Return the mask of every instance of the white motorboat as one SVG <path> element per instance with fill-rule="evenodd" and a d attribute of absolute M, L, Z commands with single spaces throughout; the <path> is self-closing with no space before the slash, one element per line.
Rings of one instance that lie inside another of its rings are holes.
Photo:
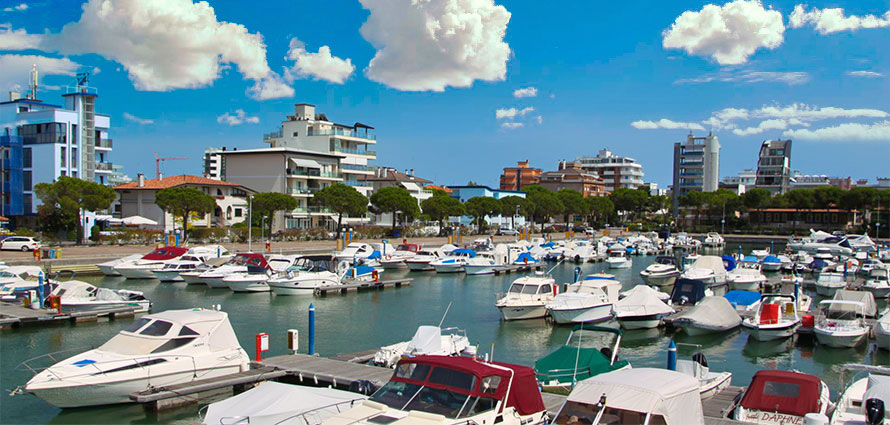
<path fill-rule="evenodd" d="M 406 269 L 407 267 L 405 260 L 415 257 L 420 250 L 420 246 L 416 244 L 406 244 L 401 244 L 396 247 L 395 251 L 382 253 L 382 257 L 379 259 L 382 269 Z"/>
<path fill-rule="evenodd" d="M 849 370 L 858 371 L 857 376 L 866 372 L 866 376 L 852 382 L 844 389 L 835 406 L 834 412 L 832 413 L 830 425 L 860 425 L 879 424 L 878 418 L 886 418 L 890 416 L 890 368 L 882 366 L 851 364 L 847 364 L 843 366 L 844 371 Z"/>
<path fill-rule="evenodd" d="M 324 258 L 312 258 L 306 257 L 298 258 L 293 265 L 287 268 L 284 272 L 270 278 L 266 283 L 272 292 L 277 295 L 310 295 L 320 288 L 332 288 L 343 285 L 342 280 L 343 276 L 329 270 L 330 264 L 328 256 Z"/>
<path fill-rule="evenodd" d="M 294 255 L 270 255 L 267 259 L 267 267 L 248 266 L 245 271 L 230 274 L 223 279 L 223 283 L 230 289 L 235 292 L 268 292 L 272 290 L 267 283 L 276 273 L 283 272 L 293 265 L 300 256 Z"/>
<path fill-rule="evenodd" d="M 678 267 L 676 258 L 671 256 L 658 256 L 653 264 L 649 265 L 646 269 L 640 272 L 640 275 L 647 284 L 661 287 L 673 285 L 681 273 Z"/>
<path fill-rule="evenodd" d="M 672 290 L 669 303 L 672 307 L 691 306 L 698 304 L 707 296 L 713 295 L 705 283 L 701 281 L 681 278 L 677 281 Z"/>
<path fill-rule="evenodd" d="M 62 408 L 105 405 L 131 402 L 129 395 L 136 392 L 225 375 L 248 370 L 250 360 L 246 352 L 240 346 L 226 314 L 215 310 L 192 309 L 188 310 L 171 310 L 142 317 L 99 347 L 59 362 L 36 374 L 25 386 L 25 390 L 55 406 Z M 24 363 L 30 367 L 34 360 Z"/>
<path fill-rule="evenodd" d="M 75 280 L 69 280 L 58 283 L 49 295 L 59 297 L 63 313 L 121 307 L 133 307 L 136 314 L 149 311 L 152 303 L 145 297 L 143 292 L 123 289 L 115 290 L 104 288 L 98 288 L 88 283 Z"/>
<path fill-rule="evenodd" d="M 430 264 L 431 262 L 439 259 L 445 256 L 445 254 L 458 248 L 454 245 L 446 244 L 439 248 L 426 250 L 428 249 L 421 250 L 413 257 L 403 261 L 409 270 L 414 271 L 431 271 L 435 270 Z"/>
<path fill-rule="evenodd" d="M 121 274 L 115 270 L 115 267 L 121 264 L 127 263 L 131 263 L 139 259 L 143 258 L 143 254 L 133 254 L 124 257 L 109 261 L 101 263 L 95 264 L 103 274 L 107 276 L 118 276 Z"/>
<path fill-rule="evenodd" d="M 755 374 L 732 413 L 732 419 L 746 423 L 765 425 L 804 424 L 804 416 L 811 413 L 825 415 L 832 406 L 829 389 L 827 385 L 817 377 L 799 372 L 779 370 L 760 370 Z"/>
<path fill-rule="evenodd" d="M 494 254 L 490 251 L 484 251 L 479 253 L 474 257 L 468 259 L 467 263 L 464 265 L 464 269 L 467 275 L 482 275 L 495 273 L 501 266 L 497 262 Z"/>
<path fill-rule="evenodd" d="M 668 315 L 673 313 L 674 309 L 666 304 L 662 299 L 661 295 L 667 295 L 645 285 L 638 285 L 631 290 L 626 296 L 615 303 L 614 309 L 615 315 L 623 329 L 651 329 L 659 326 L 663 318 Z"/>
<path fill-rule="evenodd" d="M 718 247 L 726 245 L 724 239 L 719 233 L 714 232 L 709 232 L 704 239 L 703 244 L 704 246 L 713 247 Z"/>
<path fill-rule="evenodd" d="M 345 248 L 334 255 L 335 259 L 339 261 L 355 261 L 361 259 L 366 259 L 370 257 L 374 254 L 375 250 L 373 246 L 367 243 L 357 242 L 353 242 L 348 244 Z"/>
<path fill-rule="evenodd" d="M 780 256 L 767 255 L 761 262 L 761 267 L 763 271 L 771 271 L 769 272 L 779 271 L 786 262 L 790 265 L 791 261 L 789 257 L 780 255 Z"/>
<path fill-rule="evenodd" d="M 574 387 L 557 414 L 553 424 L 685 424 L 693 425 L 705 423 L 703 414 L 699 380 L 689 375 L 674 371 L 652 368 L 634 368 L 614 371 L 597 375 L 579 382 Z"/>
<path fill-rule="evenodd" d="M 476 257 L 476 253 L 472 249 L 460 248 L 450 252 L 444 257 L 438 260 L 432 261 L 429 264 L 434 268 L 437 273 L 457 273 L 465 271 L 465 266 L 469 261 L 469 259 Z"/>
<path fill-rule="evenodd" d="M 202 425 L 236 424 L 270 425 L 286 423 L 309 425 L 317 425 L 347 409 L 361 405 L 367 396 L 358 393 L 330 388 L 288 384 L 272 381 L 266 381 L 249 390 L 221 401 L 215 402 L 198 411 L 203 414 Z"/>
<path fill-rule="evenodd" d="M 692 264 L 685 268 L 680 277 L 682 278 L 702 281 L 710 285 L 721 285 L 726 283 L 726 271 L 722 257 L 706 255 L 704 256 L 699 256 Z"/>
<path fill-rule="evenodd" d="M 769 341 L 791 337 L 800 325 L 801 320 L 798 313 L 796 300 L 793 295 L 781 294 L 763 294 L 759 308 L 754 316 L 745 318 L 742 322 L 743 329 L 749 332 L 752 338 L 759 341 Z"/>
<path fill-rule="evenodd" d="M 678 372 L 691 376 L 699 381 L 699 395 L 702 400 L 708 399 L 721 392 L 731 384 L 732 372 L 714 372 L 710 371 L 708 362 L 704 353 L 700 352 L 692 353 L 690 360 L 678 359 L 676 366 Z"/>
<path fill-rule="evenodd" d="M 756 249 L 751 251 L 751 256 L 756 257 L 757 261 L 761 261 L 765 259 L 766 257 L 770 255 L 770 250 L 769 248 L 766 248 L 762 249 Z"/>
<path fill-rule="evenodd" d="M 890 350 L 890 312 L 887 312 L 877 320 L 873 326 L 873 332 L 878 347 L 886 350 Z"/>
<path fill-rule="evenodd" d="M 18 298 L 25 297 L 28 292 L 33 290 L 37 290 L 40 283 L 39 276 L 43 273 L 41 268 L 37 266 L 9 266 L 0 269 L 0 299 L 9 301 Z M 50 282 L 47 277 L 44 282 L 44 286 Z"/>
<path fill-rule="evenodd" d="M 235 255 L 232 259 L 220 266 L 207 271 L 197 277 L 211 288 L 228 288 L 223 279 L 232 274 L 246 271 L 248 266 L 252 266 L 264 268 L 268 268 L 269 266 L 264 255 L 260 253 L 240 253 Z"/>
<path fill-rule="evenodd" d="M 832 297 L 839 289 L 845 289 L 847 285 L 846 279 L 843 273 L 822 271 L 817 277 L 815 281 L 816 290 L 817 294 L 826 297 Z"/>
<path fill-rule="evenodd" d="M 752 257 L 747 257 L 737 264 L 739 265 L 731 271 L 726 274 L 726 281 L 732 289 L 748 291 L 760 291 L 762 285 L 766 283 L 767 279 L 761 271 L 761 264 L 757 260 Z"/>
<path fill-rule="evenodd" d="M 864 302 L 841 300 L 825 300 L 820 303 L 821 314 L 815 322 L 814 332 L 819 343 L 831 347 L 849 348 L 857 346 L 866 339 L 869 330 L 864 321 Z"/>
<path fill-rule="evenodd" d="M 434 355 L 457 356 L 464 354 L 471 355 L 475 354 L 477 348 L 471 345 L 465 331 L 454 327 L 442 329 L 438 326 L 419 326 L 411 340 L 382 347 L 375 353 L 373 361 L 374 365 L 390 368 L 394 368 L 399 360 L 405 357 L 411 357 L 419 355 Z"/>
<path fill-rule="evenodd" d="M 526 276 L 516 279 L 510 286 L 507 293 L 499 295 L 496 305 L 505 320 L 515 320 L 541 318 L 547 315 L 546 306 L 552 302 L 555 296 L 556 288 L 554 279 L 539 272 L 532 276 Z"/>
<path fill-rule="evenodd" d="M 161 268 L 167 263 L 174 261 L 186 253 L 189 249 L 181 247 L 170 246 L 157 249 L 151 253 L 131 262 L 125 262 L 117 265 L 113 268 L 117 273 L 129 279 L 151 279 L 155 277 L 153 271 Z"/>
<path fill-rule="evenodd" d="M 672 325 L 681 329 L 691 336 L 696 336 L 713 333 L 717 333 L 731 330 L 737 327 L 741 324 L 741 318 L 732 305 L 723 296 L 710 296 L 704 298 L 700 303 L 673 316 L 671 321 Z"/>
<path fill-rule="evenodd" d="M 872 293 L 877 298 L 887 298 L 890 294 L 890 269 L 881 267 L 879 268 L 874 268 L 870 271 L 868 276 L 861 289 Z"/>
<path fill-rule="evenodd" d="M 353 408 L 323 422 L 324 425 L 424 424 L 455 425 L 499 423 L 503 425 L 544 424 L 547 419 L 547 412 L 531 368 L 504 363 L 486 362 L 469 357 L 462 357 L 422 355 L 399 361 L 392 379 L 359 406 Z"/>
<path fill-rule="evenodd" d="M 610 269 L 631 268 L 632 266 L 632 259 L 627 254 L 626 249 L 623 245 L 617 244 L 608 250 L 608 257 L 605 259 Z"/>
<path fill-rule="evenodd" d="M 234 257 L 224 257 L 218 258 L 210 259 L 199 265 L 198 265 L 193 269 L 189 271 L 180 272 L 179 275 L 186 284 L 191 285 L 207 285 L 201 277 L 204 273 L 214 269 L 230 261 Z"/>
<path fill-rule="evenodd" d="M 811 230 L 810 238 L 796 239 L 789 240 L 788 248 L 796 251 L 801 250 L 812 253 L 816 253 L 820 248 L 828 250 L 832 255 L 852 256 L 853 250 L 847 238 L 834 236 L 825 232 Z"/>
<path fill-rule="evenodd" d="M 160 269 L 152 271 L 156 278 L 162 282 L 177 282 L 184 281 L 184 277 L 181 277 L 181 273 L 193 271 L 199 266 L 203 264 L 207 261 L 207 258 L 195 255 L 187 254 L 174 261 L 165 264 Z"/>
<path fill-rule="evenodd" d="M 596 258 L 597 254 L 596 246 L 589 241 L 583 240 L 578 240 L 567 243 L 565 251 L 563 253 L 563 258 L 576 263 L 583 263 L 595 258 Z"/>
<path fill-rule="evenodd" d="M 760 292 L 754 291 L 732 290 L 723 295 L 736 310 L 740 315 L 750 313 L 756 312 L 760 305 L 761 301 L 761 296 Z"/>
<path fill-rule="evenodd" d="M 613 305 L 618 301 L 621 284 L 612 275 L 604 274 L 593 274 L 585 277 L 582 281 L 568 285 L 566 291 L 557 295 L 545 308 L 557 324 L 578 323 L 595 323 L 613 318 Z"/>

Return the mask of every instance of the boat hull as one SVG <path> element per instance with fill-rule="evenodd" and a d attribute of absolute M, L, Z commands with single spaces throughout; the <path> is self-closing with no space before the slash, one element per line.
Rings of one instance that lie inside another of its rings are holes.
<path fill-rule="evenodd" d="M 863 328 L 862 330 L 856 331 L 840 331 L 830 332 L 819 328 L 815 328 L 814 333 L 818 342 L 823 345 L 836 348 L 850 348 L 855 347 L 861 343 L 864 340 L 868 333 L 868 329 Z"/>
<path fill-rule="evenodd" d="M 833 286 L 821 285 L 817 283 L 816 285 L 816 291 L 818 295 L 825 297 L 833 297 L 839 289 L 844 289 L 846 286 Z"/>
<path fill-rule="evenodd" d="M 464 266 L 465 271 L 467 275 L 477 275 L 494 274 L 498 266 L 494 265 L 476 266 L 466 265 L 468 266 Z"/>
<path fill-rule="evenodd" d="M 441 264 L 443 265 L 436 264 L 438 265 L 433 265 L 433 267 L 437 273 L 456 273 L 465 272 L 463 264 L 458 265 L 452 264 Z"/>
<path fill-rule="evenodd" d="M 97 264 L 97 268 L 105 275 L 108 276 L 118 276 L 121 274 L 115 270 L 115 265 L 109 265 Z"/>
<path fill-rule="evenodd" d="M 614 269 L 631 268 L 632 266 L 632 261 L 627 260 L 618 262 L 618 261 L 607 261 L 610 269 Z"/>
<path fill-rule="evenodd" d="M 719 333 L 731 330 L 733 328 L 717 328 L 686 320 L 678 320 L 674 322 L 674 326 L 680 328 L 690 336 L 698 336 Z"/>
<path fill-rule="evenodd" d="M 645 329 L 650 329 L 658 327 L 661 323 L 662 319 L 661 315 L 647 315 L 643 316 L 630 316 L 617 318 L 621 327 L 626 330 Z"/>
<path fill-rule="evenodd" d="M 204 280 L 197 274 L 193 275 L 188 273 L 183 273 L 179 276 L 189 285 L 200 285 L 205 284 Z"/>
<path fill-rule="evenodd" d="M 406 261 L 405 264 L 409 270 L 414 271 L 431 271 L 436 270 L 427 262 L 416 262 Z"/>
<path fill-rule="evenodd" d="M 593 306 L 578 308 L 556 308 L 550 309 L 549 313 L 556 323 L 560 324 L 579 323 L 591 323 L 608 320 L 612 318 L 612 304 L 602 304 Z"/>
<path fill-rule="evenodd" d="M 228 288 L 227 284 L 224 282 L 225 276 L 219 276 L 215 277 L 208 277 L 202 278 L 203 281 L 208 287 L 216 289 Z"/>
<path fill-rule="evenodd" d="M 749 333 L 751 337 L 758 341 L 767 342 L 787 338 L 793 336 L 797 329 L 800 325 L 800 321 L 798 321 L 777 325 L 757 325 L 747 321 L 743 322 L 743 329 Z"/>
<path fill-rule="evenodd" d="M 385 260 L 380 262 L 383 269 L 392 270 L 401 270 L 408 269 L 408 267 L 404 260 L 394 261 L 387 261 Z"/>
<path fill-rule="evenodd" d="M 706 383 L 701 384 L 700 389 L 700 398 L 703 400 L 710 398 L 726 389 L 731 383 L 732 374 L 728 372 L 724 372 L 714 379 Z"/>
<path fill-rule="evenodd" d="M 648 284 L 654 286 L 662 287 L 666 286 L 670 286 L 674 284 L 679 276 L 680 272 L 674 272 L 669 274 L 641 274 L 642 279 Z"/>
<path fill-rule="evenodd" d="M 162 271 L 158 270 L 153 272 L 155 277 L 162 282 L 180 282 L 184 280 L 180 275 L 180 272 L 176 271 Z"/>
<path fill-rule="evenodd" d="M 782 263 L 762 263 L 760 268 L 764 271 L 779 271 L 782 267 Z"/>
<path fill-rule="evenodd" d="M 872 293 L 876 298 L 885 298 L 890 297 L 890 286 L 883 286 L 877 287 L 873 286 L 863 285 L 861 289 Z"/>
<path fill-rule="evenodd" d="M 498 306 L 499 309 L 505 321 L 544 318 L 547 314 L 547 308 L 542 304 L 540 305 L 516 306 Z"/>
<path fill-rule="evenodd" d="M 738 290 L 759 292 L 761 288 L 761 281 L 733 281 L 729 282 L 729 286 L 733 289 Z"/>
<path fill-rule="evenodd" d="M 318 288 L 325 288 L 332 289 L 339 285 L 339 282 L 327 280 L 322 280 L 316 279 L 314 280 L 308 280 L 289 282 L 266 282 L 272 293 L 279 295 L 287 295 L 291 296 L 302 295 L 313 295 Z"/>
<path fill-rule="evenodd" d="M 155 277 L 153 272 L 158 269 L 148 268 L 117 268 L 116 271 L 128 279 L 154 279 Z"/>
<path fill-rule="evenodd" d="M 258 280 L 239 280 L 237 281 L 224 281 L 229 289 L 235 292 L 268 292 L 272 289 L 266 284 L 265 280 L 260 281 Z"/>

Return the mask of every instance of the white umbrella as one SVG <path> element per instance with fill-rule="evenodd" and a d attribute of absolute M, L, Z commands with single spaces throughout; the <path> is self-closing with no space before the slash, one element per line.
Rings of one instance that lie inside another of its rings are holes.
<path fill-rule="evenodd" d="M 141 216 L 136 215 L 136 216 L 127 217 L 122 219 L 121 223 L 125 225 L 155 225 L 159 224 L 155 221 Z"/>

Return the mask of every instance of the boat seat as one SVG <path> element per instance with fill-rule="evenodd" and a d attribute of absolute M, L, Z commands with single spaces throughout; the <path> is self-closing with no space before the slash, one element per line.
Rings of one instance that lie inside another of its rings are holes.
<path fill-rule="evenodd" d="M 767 304 L 762 307 L 760 318 L 760 324 L 774 324 L 778 323 L 779 319 L 779 305 L 775 304 Z"/>

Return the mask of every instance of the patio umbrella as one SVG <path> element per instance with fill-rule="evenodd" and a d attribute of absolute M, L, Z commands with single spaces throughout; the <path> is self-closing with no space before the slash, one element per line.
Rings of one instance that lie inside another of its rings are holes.
<path fill-rule="evenodd" d="M 155 221 L 141 216 L 136 215 L 136 216 L 127 217 L 122 219 L 121 223 L 125 225 L 155 225 L 159 224 Z"/>

